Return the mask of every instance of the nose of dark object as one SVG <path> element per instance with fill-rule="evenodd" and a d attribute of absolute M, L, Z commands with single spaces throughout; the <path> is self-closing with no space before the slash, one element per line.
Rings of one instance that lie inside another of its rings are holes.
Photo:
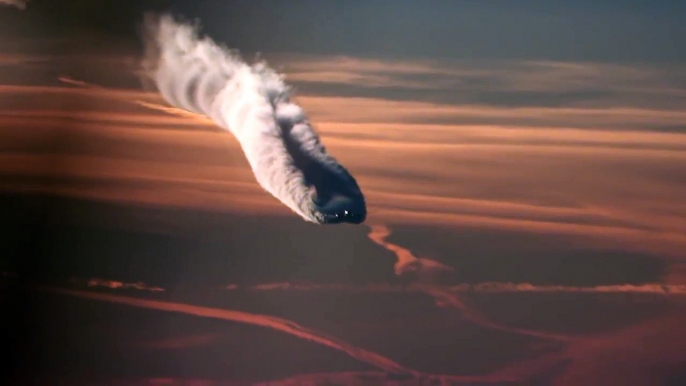
<path fill-rule="evenodd" d="M 363 213 L 357 212 L 350 210 L 345 209 L 337 213 L 327 215 L 327 217 L 330 217 L 330 223 L 340 223 L 345 222 L 355 224 L 359 224 L 364 222 L 366 215 Z"/>
<path fill-rule="evenodd" d="M 344 223 L 359 224 L 365 221 L 366 217 L 366 209 L 362 200 L 354 200 L 348 197 L 339 196 L 330 199 L 328 203 L 321 208 L 321 211 L 324 215 L 325 223 L 330 224 Z"/>

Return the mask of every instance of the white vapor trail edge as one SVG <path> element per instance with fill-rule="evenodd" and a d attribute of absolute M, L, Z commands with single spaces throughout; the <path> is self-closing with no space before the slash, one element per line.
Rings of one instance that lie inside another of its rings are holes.
<path fill-rule="evenodd" d="M 29 0 L 0 0 L 0 5 L 11 6 L 15 7 L 21 10 L 24 10 Z"/>
<path fill-rule="evenodd" d="M 238 54 L 218 45 L 208 37 L 199 38 L 197 25 L 180 23 L 168 15 L 159 16 L 148 14 L 145 20 L 145 35 L 144 40 L 146 51 L 143 63 L 144 70 L 164 99 L 172 106 L 209 117 L 220 127 L 231 132 L 239 142 L 258 182 L 265 190 L 307 221 L 322 224 L 345 222 L 359 224 L 366 219 L 366 207 L 363 195 L 355 179 L 325 149 L 302 108 L 291 100 L 291 90 L 283 81 L 282 77 L 262 62 L 251 65 L 243 61 Z"/>

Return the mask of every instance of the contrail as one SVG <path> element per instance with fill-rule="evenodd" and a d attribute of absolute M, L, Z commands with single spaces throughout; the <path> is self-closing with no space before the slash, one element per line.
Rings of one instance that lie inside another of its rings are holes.
<path fill-rule="evenodd" d="M 144 291 L 157 292 L 163 292 L 166 290 L 164 288 L 157 286 L 152 286 L 140 281 L 133 283 L 129 283 L 116 280 L 103 279 L 99 278 L 92 278 L 81 282 L 88 287 L 100 287 L 112 289 L 121 289 L 128 290 L 132 289 Z M 70 281 L 79 283 L 79 279 L 74 278 Z"/>
<path fill-rule="evenodd" d="M 406 374 L 419 375 L 416 371 L 406 368 L 395 362 L 378 354 L 353 346 L 348 343 L 307 328 L 301 326 L 289 320 L 264 315 L 254 314 L 239 311 L 197 306 L 186 304 L 143 299 L 107 294 L 58 288 L 42 288 L 49 291 L 77 297 L 97 300 L 142 308 L 193 315 L 202 317 L 218 319 L 260 326 L 284 332 L 302 339 L 308 340 L 343 352 L 354 358 L 389 372 Z"/>
<path fill-rule="evenodd" d="M 439 286 L 427 285 L 420 285 L 420 289 L 425 293 L 433 297 L 437 303 L 443 306 L 457 308 L 462 312 L 462 316 L 467 320 L 477 325 L 495 330 L 539 338 L 564 342 L 569 341 L 575 338 L 574 336 L 546 332 L 526 329 L 506 326 L 493 321 L 478 310 L 471 306 L 463 299 L 456 294 L 445 289 Z"/>
<path fill-rule="evenodd" d="M 292 92 L 280 76 L 263 62 L 250 65 L 243 61 L 238 54 L 218 45 L 208 37 L 199 38 L 196 25 L 179 23 L 168 15 L 157 16 L 146 14 L 144 40 L 146 52 L 143 62 L 145 72 L 162 96 L 171 106 L 210 117 L 219 127 L 231 132 L 238 140 L 258 182 L 265 190 L 307 221 L 319 224 L 342 223 L 362 223 L 366 217 L 365 199 L 355 179 L 325 149 L 302 108 L 291 100 Z"/>
<path fill-rule="evenodd" d="M 459 309 L 465 319 L 477 325 L 501 331 L 560 341 L 569 341 L 572 337 L 564 335 L 510 327 L 496 323 L 468 304 L 454 292 L 445 287 L 429 283 L 414 283 L 414 289 L 432 296 L 437 305 Z M 385 239 L 391 234 L 391 229 L 384 225 L 377 225 L 371 227 L 368 237 L 374 242 L 397 255 L 397 262 L 395 266 L 395 273 L 400 276 L 414 273 L 420 278 L 431 278 L 432 274 L 453 271 L 452 267 L 447 266 L 433 260 L 415 257 L 410 250 L 389 242 Z"/>
<path fill-rule="evenodd" d="M 59 76 L 57 79 L 61 82 L 77 86 L 88 88 L 98 89 L 102 89 L 102 87 L 100 86 L 92 85 L 83 81 L 78 80 L 65 76 Z"/>
<path fill-rule="evenodd" d="M 439 286 L 442 290 L 454 293 L 490 293 L 494 294 L 505 293 L 577 293 L 600 294 L 618 294 L 623 293 L 668 296 L 686 296 L 686 285 L 680 285 L 657 283 L 633 284 L 622 284 L 591 286 L 584 287 L 578 286 L 544 285 L 538 285 L 530 283 L 485 282 L 474 284 L 464 283 L 445 286 Z M 364 292 L 377 293 L 422 292 L 420 283 L 415 283 L 407 285 L 377 284 L 356 285 L 352 284 L 316 284 L 308 283 L 277 282 L 259 284 L 243 287 L 233 284 L 223 287 L 228 290 L 245 289 L 255 291 L 289 290 L 298 291 L 338 291 L 356 293 Z"/>
<path fill-rule="evenodd" d="M 451 272 L 455 269 L 433 260 L 424 258 L 417 258 L 407 249 L 395 244 L 386 241 L 386 239 L 391 233 L 391 229 L 384 225 L 372 225 L 371 230 L 368 234 L 368 238 L 375 243 L 394 253 L 397 257 L 397 261 L 394 268 L 396 275 L 404 275 L 412 272 L 420 275 L 435 272 Z"/>

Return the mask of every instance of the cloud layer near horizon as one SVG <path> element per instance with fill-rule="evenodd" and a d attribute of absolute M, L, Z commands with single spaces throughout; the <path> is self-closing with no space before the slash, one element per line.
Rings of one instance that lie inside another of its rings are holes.
<path fill-rule="evenodd" d="M 320 57 L 276 56 L 274 60 L 300 90 L 297 99 L 307 110 L 330 151 L 358 175 L 363 189 L 369 193 L 370 222 L 485 228 L 562 235 L 590 247 L 618 248 L 679 257 L 686 246 L 686 208 L 680 199 L 686 173 L 686 114 L 674 104 L 683 105 L 683 84 L 672 67 L 617 67 L 588 63 L 510 62 L 488 68 L 448 62 L 389 62 L 367 59 Z M 256 186 L 236 141 L 203 119 L 165 107 L 155 94 L 114 85 L 93 87 L 58 77 L 44 85 L 5 84 L 0 86 L 0 183 L 5 190 L 40 191 L 94 199 L 267 215 L 287 214 Z M 559 103 L 557 107 L 539 103 L 529 92 L 567 96 L 595 85 L 606 95 Z M 477 103 L 469 98 L 490 90 L 518 95 L 518 105 Z M 123 57 L 110 62 L 99 60 L 88 81 L 96 84 L 128 60 Z M 463 96 L 467 103 L 432 100 L 441 87 Z M 30 59 L 14 55 L 4 68 L 19 74 L 38 70 L 17 65 Z M 399 99 L 388 92 L 397 89 L 407 93 Z M 384 81 L 372 82 L 368 76 L 384 76 Z M 83 68 L 95 58 L 81 57 Z M 613 98 L 619 94 L 634 95 L 627 100 Z M 120 83 L 131 83 L 119 72 Z M 43 71 L 54 64 L 45 61 Z"/>
<path fill-rule="evenodd" d="M 10 6 L 15 7 L 21 10 L 25 9 L 27 4 L 29 0 L 0 0 L 0 5 Z"/>

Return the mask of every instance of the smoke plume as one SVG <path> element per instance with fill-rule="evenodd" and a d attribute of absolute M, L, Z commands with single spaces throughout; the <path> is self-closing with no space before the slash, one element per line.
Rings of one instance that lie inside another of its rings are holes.
<path fill-rule="evenodd" d="M 240 143 L 257 181 L 263 188 L 308 222 L 327 224 L 345 222 L 359 224 L 367 218 L 365 200 L 355 179 L 325 149 L 302 108 L 293 101 L 291 90 L 283 81 L 282 77 L 262 62 L 251 65 L 242 60 L 237 53 L 218 45 L 208 37 L 199 38 L 196 25 L 179 23 L 168 15 L 159 16 L 147 15 L 145 25 L 145 41 L 146 52 L 143 64 L 145 72 L 165 100 L 172 106 L 209 117 L 220 127 L 232 133 Z"/>

